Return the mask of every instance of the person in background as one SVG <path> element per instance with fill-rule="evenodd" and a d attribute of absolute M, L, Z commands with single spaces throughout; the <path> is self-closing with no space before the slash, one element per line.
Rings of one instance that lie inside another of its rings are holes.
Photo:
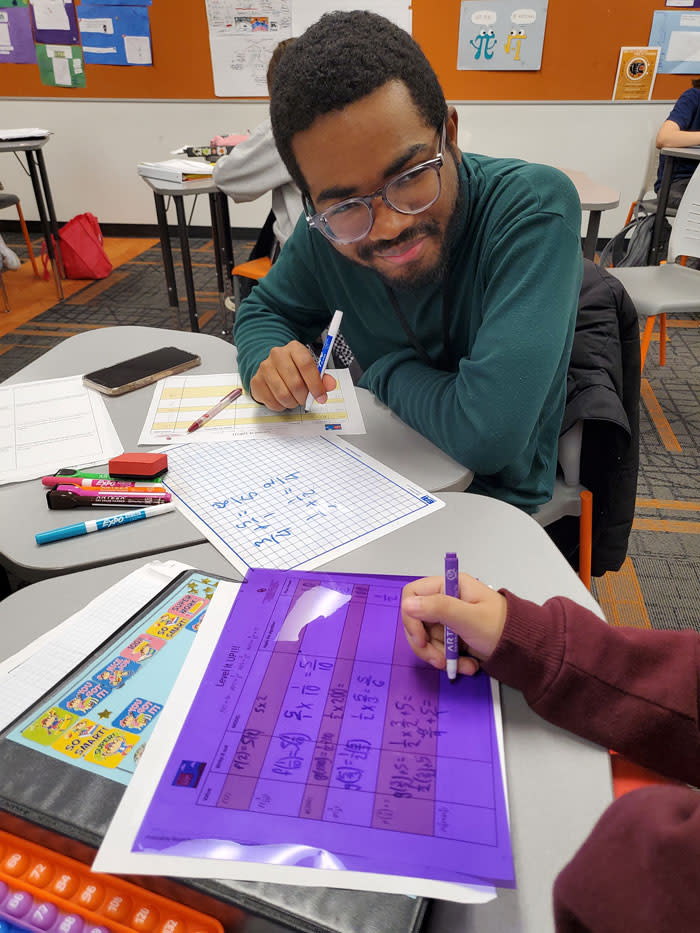
<path fill-rule="evenodd" d="M 700 78 L 694 78 L 692 82 L 692 86 L 679 97 L 668 117 L 659 130 L 656 139 L 657 150 L 666 147 L 680 147 L 700 146 Z M 695 160 L 677 158 L 673 160 L 672 179 L 669 191 L 667 207 L 677 208 L 693 173 L 700 163 Z M 658 194 L 664 169 L 665 156 L 661 155 L 654 189 Z"/>
<path fill-rule="evenodd" d="M 301 195 L 279 155 L 273 135 L 269 117 L 254 129 L 248 139 L 236 145 L 232 152 L 218 159 L 214 166 L 213 179 L 218 188 L 224 192 L 236 202 L 246 202 L 254 200 L 271 190 L 271 206 L 275 217 L 273 228 L 277 242 L 283 246 L 291 234 L 303 210 Z M 267 82 L 269 90 L 277 66 L 284 53 L 294 42 L 293 37 L 280 42 L 274 50 L 269 62 L 267 72 Z"/>
<path fill-rule="evenodd" d="M 654 631 L 611 627 L 592 613 L 566 598 L 556 597 L 539 606 L 505 590 L 496 592 L 467 574 L 460 574 L 460 598 L 444 596 L 444 578 L 432 577 L 411 582 L 404 588 L 401 609 L 406 637 L 415 654 L 439 670 L 445 669 L 444 626 L 449 626 L 461 639 L 460 674 L 470 676 L 480 669 L 521 692 L 533 710 L 548 721 L 632 759 L 667 776 L 692 785 L 700 785 L 700 633 L 693 631 Z M 554 886 L 554 914 L 557 933 L 658 933 L 664 931 L 687 933 L 700 929 L 700 792 L 685 786 L 667 784 L 638 789 L 621 797 L 606 810 L 584 844 L 559 875 Z"/>
<path fill-rule="evenodd" d="M 476 474 L 469 490 L 498 497 L 531 512 L 551 498 L 582 270 L 580 200 L 569 178 L 551 167 L 460 152 L 457 143 L 458 115 L 446 102 L 436 74 L 412 36 L 379 14 L 357 10 L 325 14 L 285 51 L 272 79 L 270 112 L 275 141 L 283 161 L 303 195 L 306 223 L 299 222 L 276 262 L 237 311 L 234 333 L 242 382 L 257 401 L 278 412 L 304 403 L 308 392 L 321 404 L 336 383 L 328 372 L 322 380 L 307 346 L 326 328 L 336 308 L 343 312 L 342 332 L 363 372 L 359 383 L 412 427 Z"/>

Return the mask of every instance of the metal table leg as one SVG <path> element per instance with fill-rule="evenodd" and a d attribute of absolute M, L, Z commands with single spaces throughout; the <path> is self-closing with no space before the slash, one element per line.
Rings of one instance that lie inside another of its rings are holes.
<path fill-rule="evenodd" d="M 44 237 L 57 293 L 59 299 L 63 299 L 64 295 L 60 275 L 55 246 L 58 240 L 56 227 L 52 230 L 43 196 L 40 176 L 37 163 L 34 159 L 34 150 L 27 150 L 25 154 Z"/>
<path fill-rule="evenodd" d="M 589 212 L 589 220 L 586 234 L 584 239 L 583 250 L 583 257 L 594 261 L 599 229 L 601 216 L 601 211 L 592 211 Z"/>
<path fill-rule="evenodd" d="M 36 149 L 35 155 L 43 187 L 44 196 L 48 212 L 49 222 L 55 238 L 56 250 L 60 275 L 65 278 L 65 271 L 61 254 L 60 241 L 58 235 L 58 227 L 52 195 L 49 180 L 42 149 Z"/>
<path fill-rule="evenodd" d="M 182 196 L 173 193 L 173 199 L 175 203 L 183 263 L 183 269 L 191 328 L 192 332 L 199 332 L 199 328 L 191 258 L 188 236 L 188 230 L 183 200 Z"/>
<path fill-rule="evenodd" d="M 657 206 L 648 261 L 650 265 L 659 265 L 661 257 L 661 239 L 672 175 L 673 157 L 666 154 L 665 158 L 663 174 L 657 197 Z"/>
<path fill-rule="evenodd" d="M 161 250 L 167 288 L 169 305 L 176 308 L 179 306 L 172 251 L 169 234 L 165 201 L 163 195 L 154 192 L 154 197 Z"/>

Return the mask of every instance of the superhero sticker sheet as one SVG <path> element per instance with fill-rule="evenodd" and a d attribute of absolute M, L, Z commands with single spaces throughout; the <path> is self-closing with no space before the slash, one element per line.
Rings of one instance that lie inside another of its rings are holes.
<path fill-rule="evenodd" d="M 130 848 L 156 860 L 163 852 L 184 857 L 189 872 L 195 859 L 219 859 L 207 869 L 212 877 L 236 877 L 234 862 L 260 862 L 273 872 L 286 865 L 399 875 L 463 884 L 514 886 L 514 873 L 491 681 L 484 673 L 450 682 L 445 674 L 418 660 L 407 645 L 400 616 L 401 591 L 408 577 L 250 569 L 230 611 L 179 731 L 168 721 L 171 742 L 150 782 L 154 787 Z M 129 790 L 136 793 L 144 773 Z"/>
<path fill-rule="evenodd" d="M 128 783 L 142 754 L 149 736 L 187 654 L 218 583 L 219 579 L 194 571 L 179 578 L 138 615 L 108 647 L 94 655 L 78 674 L 67 680 L 8 733 L 9 739 L 48 755 L 124 784 Z"/>

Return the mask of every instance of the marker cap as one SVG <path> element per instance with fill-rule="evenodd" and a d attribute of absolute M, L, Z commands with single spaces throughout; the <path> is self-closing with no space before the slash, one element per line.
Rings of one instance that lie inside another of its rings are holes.
<path fill-rule="evenodd" d="M 35 539 L 38 544 L 48 543 L 73 537 L 88 533 L 84 523 L 77 523 L 48 531 L 35 534 Z"/>

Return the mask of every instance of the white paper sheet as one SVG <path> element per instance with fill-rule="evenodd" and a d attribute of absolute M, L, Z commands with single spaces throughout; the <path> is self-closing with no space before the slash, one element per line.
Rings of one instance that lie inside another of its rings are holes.
<path fill-rule="evenodd" d="M 38 30 L 62 31 L 71 29 L 68 15 L 64 4 L 64 0 L 32 0 L 36 25 Z"/>
<path fill-rule="evenodd" d="M 180 510 L 242 574 L 252 566 L 280 569 L 312 569 L 445 506 L 441 500 L 340 438 L 325 435 L 306 438 L 282 438 L 262 437 L 209 444 L 187 444 L 166 448 L 169 466 L 164 482 Z"/>
<path fill-rule="evenodd" d="M 50 135 L 50 131 L 40 128 L 12 128 L 10 129 L 0 129 L 0 140 L 6 141 L 20 139 L 44 138 Z"/>
<path fill-rule="evenodd" d="M 211 375 L 186 375 L 169 377 L 156 383 L 148 412 L 138 443 L 142 445 L 159 444 L 179 439 L 192 443 L 208 443 L 263 434 L 283 436 L 311 436 L 331 431 L 338 434 L 365 434 L 366 432 L 355 389 L 349 371 L 343 369 L 330 371 L 339 384 L 329 395 L 327 403 L 322 405 L 315 402 L 307 413 L 300 407 L 291 411 L 274 412 L 258 404 L 249 394 L 245 393 L 199 429 L 188 435 L 186 428 L 233 389 L 241 386 L 240 377 L 234 373 Z"/>
<path fill-rule="evenodd" d="M 188 565 L 175 561 L 160 561 L 154 560 L 130 574 L 95 598 L 82 609 L 0 664 L 0 730 L 4 728 L 27 709 L 93 652 L 125 622 L 183 570 L 188 569 Z"/>
<path fill-rule="evenodd" d="M 213 870 L 211 859 L 132 852 L 133 843 L 206 669 L 240 585 L 222 581 L 218 586 L 196 638 L 145 749 L 141 762 L 131 781 L 111 822 L 93 865 L 95 871 L 106 872 L 165 875 L 179 877 L 215 877 L 233 880 L 261 881 L 306 886 L 323 886 L 440 898 L 465 903 L 486 903 L 497 895 L 493 887 L 463 885 L 418 878 L 339 870 L 310 869 L 297 866 L 265 864 L 221 860 Z M 500 706 L 497 688 L 494 692 L 496 720 L 500 724 Z M 499 749 L 502 762 L 505 755 L 499 731 Z"/>
<path fill-rule="evenodd" d="M 76 467 L 102 463 L 124 451 L 101 395 L 83 385 L 81 375 L 71 377 L 0 386 L 0 484 L 31 479 L 50 473 L 61 463 Z"/>
<path fill-rule="evenodd" d="M 150 39 L 148 36 L 125 36 L 124 37 L 125 52 L 127 63 L 141 65 L 148 65 L 152 64 L 152 59 Z"/>

